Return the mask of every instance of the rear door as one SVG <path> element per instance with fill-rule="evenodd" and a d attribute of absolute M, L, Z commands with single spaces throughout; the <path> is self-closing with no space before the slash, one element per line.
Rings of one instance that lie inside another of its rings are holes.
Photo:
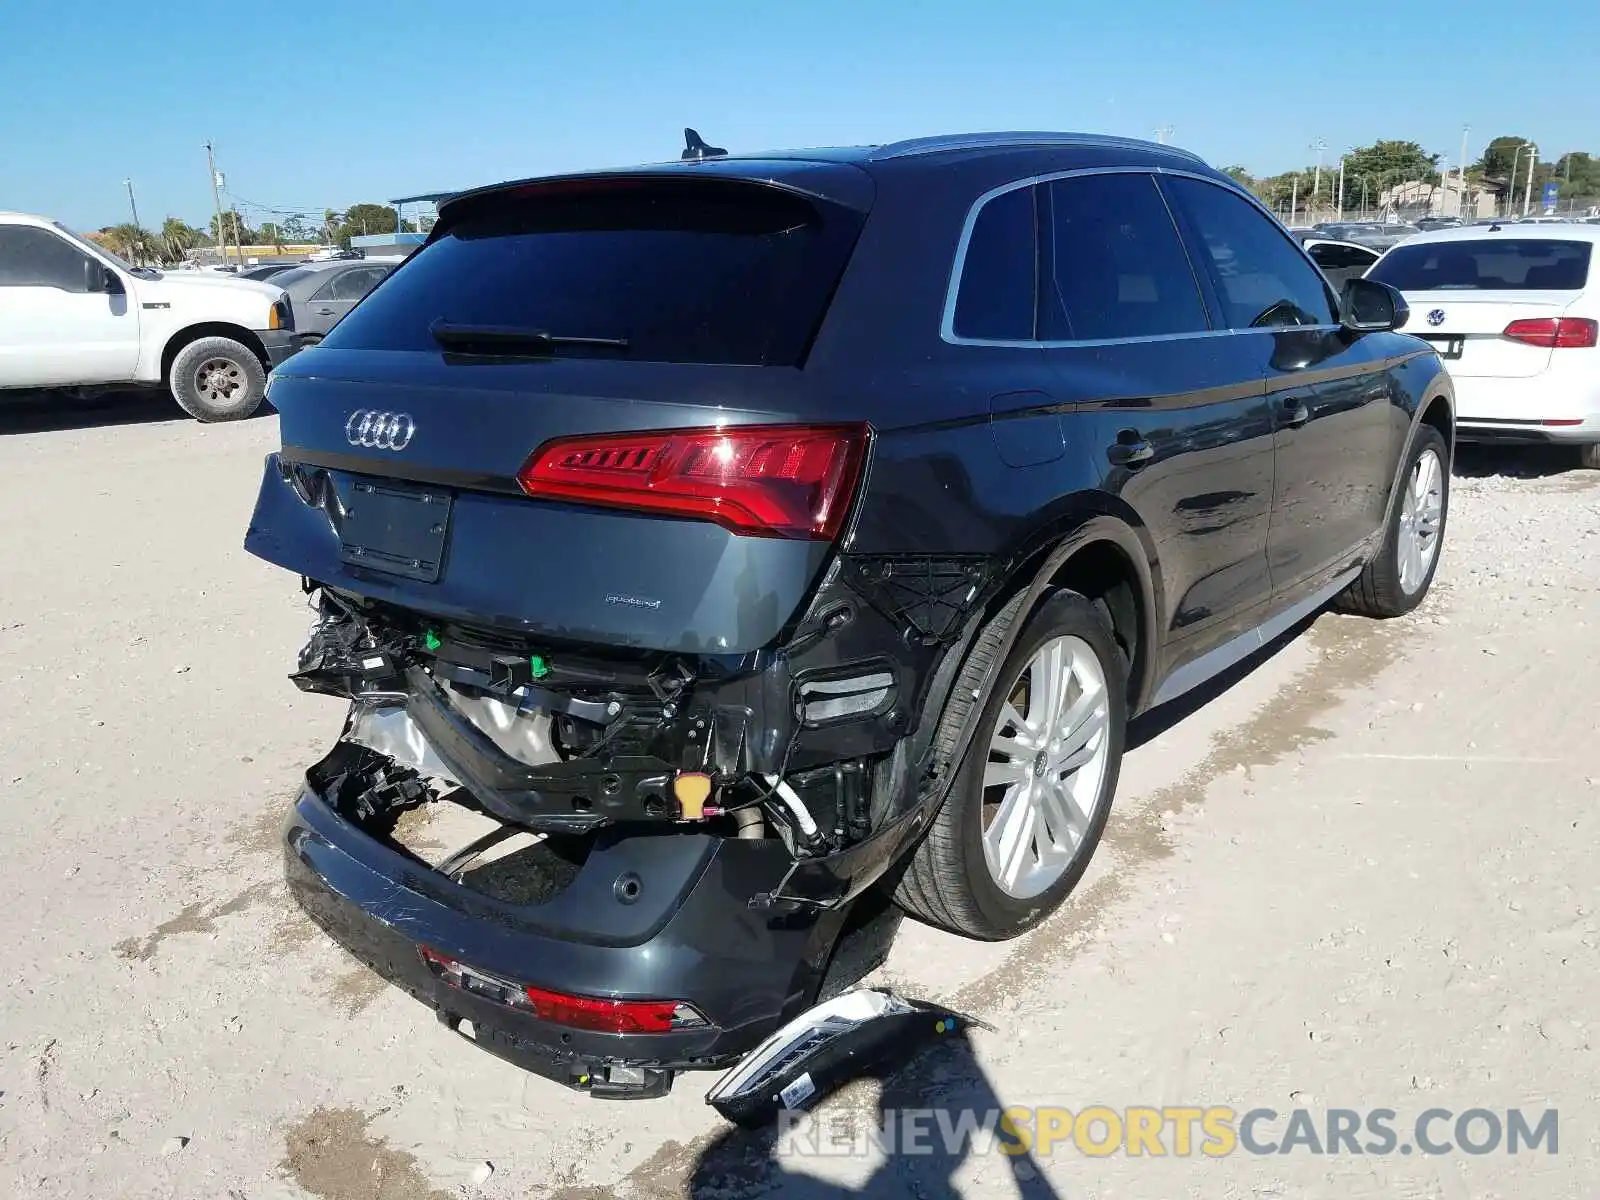
<path fill-rule="evenodd" d="M 390 268 L 382 266 L 362 266 L 328 272 L 332 277 L 313 294 L 308 304 L 310 319 L 308 326 L 303 332 L 325 334 L 340 320 L 389 272 Z"/>
<path fill-rule="evenodd" d="M 0 225 L 0 387 L 36 387 L 131 380 L 138 356 L 139 314 L 126 295 L 89 290 L 88 279 L 104 265 L 60 234 L 38 225 Z"/>
<path fill-rule="evenodd" d="M 1154 542 L 1166 603 L 1159 617 L 1170 671 L 1248 627 L 1271 596 L 1265 549 L 1272 499 L 1273 440 L 1260 371 L 1232 337 L 1215 327 L 1199 282 L 1153 175 L 1141 171 L 1076 175 L 1046 184 L 1040 327 L 1049 359 L 1059 374 L 1061 398 L 1074 404 L 1067 439 L 1103 487 L 1132 508 Z"/>
<path fill-rule="evenodd" d="M 1519 237 L 1512 231 L 1503 236 L 1460 237 L 1396 246 L 1368 274 L 1404 292 L 1413 314 L 1406 330 L 1434 344 L 1453 379 L 1524 379 L 1541 374 L 1550 366 L 1552 347 L 1525 335 L 1558 318 L 1581 296 L 1591 271 L 1592 242 L 1551 237 Z M 1461 416 L 1475 415 L 1464 406 Z"/>
<path fill-rule="evenodd" d="M 1237 191 L 1198 178 L 1170 177 L 1162 184 L 1182 218 L 1195 254 L 1205 265 L 1229 330 L 1264 378 L 1276 428 L 1275 484 L 1268 557 L 1276 591 L 1287 600 L 1298 599 L 1352 564 L 1352 551 L 1382 524 L 1398 441 L 1405 427 L 1388 400 L 1387 372 L 1390 363 L 1383 339 L 1351 336 L 1339 325 L 1334 297 L 1324 279 L 1280 225 Z"/>

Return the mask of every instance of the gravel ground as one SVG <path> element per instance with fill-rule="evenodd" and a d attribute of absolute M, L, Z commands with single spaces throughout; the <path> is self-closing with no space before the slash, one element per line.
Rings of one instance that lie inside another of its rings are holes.
<path fill-rule="evenodd" d="M 993 1026 L 934 1050 L 888 1085 L 855 1085 L 823 1106 L 828 1129 L 859 1137 L 884 1108 L 1226 1106 L 1238 1110 L 1395 1109 L 1402 1136 L 1424 1109 L 1559 1110 L 1559 1152 L 1224 1155 L 1090 1156 L 1068 1140 L 1021 1157 L 967 1150 L 809 1158 L 722 1127 L 689 1079 L 666 1101 L 624 1105 L 582 1100 L 473 1050 L 334 948 L 295 912 L 282 889 L 274 833 L 303 766 L 338 733 L 338 703 L 297 693 L 284 679 L 310 620 L 295 582 L 239 549 L 274 420 L 202 428 L 141 401 L 86 413 L 1 415 L 0 778 L 0 859 L 8 885 L 0 925 L 13 976 L 0 998 L 0 1193 L 18 1196 L 419 1200 L 446 1197 L 899 1196 L 1557 1197 L 1589 1195 L 1600 1169 L 1600 1068 L 1593 989 L 1600 943 L 1593 666 L 1600 643 L 1600 476 L 1552 472 L 1540 460 L 1471 454 L 1457 478 L 1441 576 L 1420 612 L 1388 624 L 1325 615 L 1182 712 L 1155 714 L 1137 732 L 1104 848 L 1074 900 L 1047 925 L 1014 945 L 976 945 L 907 924 L 882 975 L 912 993 L 954 1004 Z"/>

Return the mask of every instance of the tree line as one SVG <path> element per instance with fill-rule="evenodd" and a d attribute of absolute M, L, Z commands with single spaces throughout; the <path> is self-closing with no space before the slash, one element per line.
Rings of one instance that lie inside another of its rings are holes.
<path fill-rule="evenodd" d="M 194 227 L 176 216 L 168 216 L 158 230 L 147 229 L 128 222 L 101 228 L 99 238 L 112 251 L 133 262 L 172 265 L 182 262 L 191 250 L 223 246 L 265 246 L 280 254 L 290 245 L 315 243 L 349 248 L 352 236 L 418 231 L 415 221 L 400 222 L 397 209 L 384 204 L 360 203 L 342 212 L 325 209 L 320 225 L 305 215 L 293 215 L 254 227 L 234 208 L 213 216 L 205 228 Z"/>
<path fill-rule="evenodd" d="M 1485 187 L 1500 196 L 1515 188 L 1514 201 L 1524 195 L 1529 177 L 1529 160 L 1533 158 L 1532 195 L 1541 198 L 1546 184 L 1556 182 L 1560 207 L 1565 210 L 1575 201 L 1600 202 L 1600 158 L 1585 152 L 1572 151 L 1547 160 L 1529 138 L 1504 134 L 1493 139 L 1476 162 L 1467 165 L 1468 187 Z M 1380 140 L 1370 145 L 1355 148 L 1344 155 L 1344 207 L 1372 207 L 1386 190 L 1409 181 L 1439 185 L 1441 155 L 1428 152 L 1416 141 Z M 1267 177 L 1256 177 L 1239 165 L 1227 168 L 1228 173 L 1275 209 L 1288 204 L 1295 198 L 1304 206 L 1319 198 L 1328 206 L 1336 205 L 1340 161 L 1337 156 L 1321 165 L 1320 173 L 1314 164 Z M 1453 178 L 1460 166 L 1454 163 L 1448 171 Z"/>

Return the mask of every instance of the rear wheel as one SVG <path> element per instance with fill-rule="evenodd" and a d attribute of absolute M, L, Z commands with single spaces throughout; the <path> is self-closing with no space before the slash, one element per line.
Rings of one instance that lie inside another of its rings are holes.
<path fill-rule="evenodd" d="M 173 361 L 169 381 L 174 398 L 187 413 L 204 422 L 235 420 L 250 416 L 259 406 L 265 394 L 266 373 L 260 361 L 248 347 L 230 338 L 208 337 L 196 340 L 183 348 Z"/>
<path fill-rule="evenodd" d="M 1334 605 L 1339 611 L 1377 618 L 1391 618 L 1410 612 L 1426 597 L 1438 564 L 1448 511 L 1450 475 L 1448 450 L 1442 435 L 1432 426 L 1419 427 L 1401 477 L 1401 494 L 1390 515 L 1381 549 Z"/>
<path fill-rule="evenodd" d="M 1084 873 L 1105 828 L 1118 775 L 1126 728 L 1126 662 L 1102 613 L 1080 594 L 1062 591 L 1043 603 L 1028 621 L 1003 666 L 998 687 L 977 718 L 971 750 L 942 807 L 900 881 L 895 898 L 913 916 L 956 933 L 984 940 L 1010 939 L 1039 923 L 1065 900 Z M 957 688 L 966 687 L 971 666 L 978 665 L 978 679 L 987 668 L 982 641 Z"/>

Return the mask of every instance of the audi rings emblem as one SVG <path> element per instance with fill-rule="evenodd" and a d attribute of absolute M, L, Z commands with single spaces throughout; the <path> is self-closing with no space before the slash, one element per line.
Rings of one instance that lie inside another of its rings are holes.
<path fill-rule="evenodd" d="M 404 450 L 412 439 L 416 428 L 414 420 L 409 414 L 384 412 L 369 410 L 357 410 L 350 415 L 345 427 L 347 440 L 352 446 L 393 451 Z"/>

